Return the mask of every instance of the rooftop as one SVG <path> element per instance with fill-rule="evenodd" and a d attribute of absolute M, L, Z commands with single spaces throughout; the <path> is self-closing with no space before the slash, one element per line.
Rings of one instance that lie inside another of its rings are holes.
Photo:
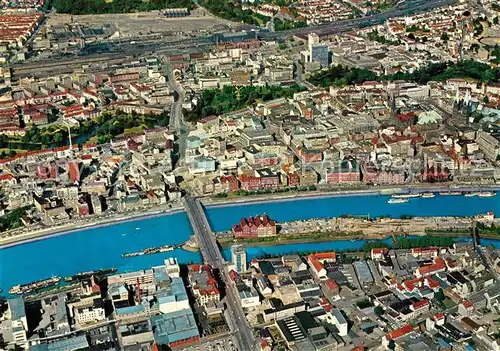
<path fill-rule="evenodd" d="M 159 345 L 167 345 L 192 338 L 199 337 L 198 328 L 192 312 L 190 309 L 185 309 L 179 311 L 163 314 L 151 317 L 151 321 L 155 340 Z"/>

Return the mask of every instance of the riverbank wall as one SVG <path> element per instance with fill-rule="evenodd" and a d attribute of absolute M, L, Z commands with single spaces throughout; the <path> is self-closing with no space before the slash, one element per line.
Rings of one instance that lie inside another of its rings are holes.
<path fill-rule="evenodd" d="M 86 223 L 70 223 L 57 226 L 49 227 L 45 229 L 40 229 L 12 236 L 7 236 L 8 232 L 1 234 L 3 235 L 0 239 L 0 250 L 7 248 L 32 242 L 56 237 L 73 233 L 86 229 L 100 228 L 114 225 L 122 223 L 132 222 L 142 220 L 164 216 L 177 214 L 185 211 L 183 207 L 170 208 L 172 209 L 158 210 L 144 213 L 135 213 L 127 215 L 115 216 L 107 218 L 102 218 Z"/>

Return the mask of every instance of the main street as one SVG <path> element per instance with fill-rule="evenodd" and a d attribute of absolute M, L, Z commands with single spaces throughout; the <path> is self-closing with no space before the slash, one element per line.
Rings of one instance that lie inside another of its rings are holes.
<path fill-rule="evenodd" d="M 229 276 L 226 265 L 210 227 L 200 202 L 188 195 L 183 198 L 183 202 L 185 207 L 191 224 L 205 262 L 214 268 L 219 270 L 221 278 L 225 285 L 226 296 L 224 301 L 226 306 L 229 317 L 228 324 L 235 333 L 236 339 L 238 343 L 238 349 L 241 351 L 250 351 L 256 349 L 255 340 L 234 288 L 229 280 Z"/>
<path fill-rule="evenodd" d="M 184 121 L 184 117 L 182 111 L 182 107 L 185 97 L 185 91 L 181 85 L 177 81 L 171 66 L 166 57 L 164 57 L 163 62 L 165 66 L 165 71 L 170 88 L 175 92 L 174 101 L 171 107 L 170 119 L 169 123 L 171 131 L 175 131 L 178 138 L 176 142 L 178 146 L 178 157 L 176 161 L 175 168 L 176 168 L 183 164 L 186 147 L 186 141 L 188 134 Z"/>

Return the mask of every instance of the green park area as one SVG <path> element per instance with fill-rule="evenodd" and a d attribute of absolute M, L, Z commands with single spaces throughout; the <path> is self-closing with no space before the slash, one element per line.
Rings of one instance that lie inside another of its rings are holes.
<path fill-rule="evenodd" d="M 453 78 L 458 78 L 471 79 L 486 83 L 496 83 L 500 82 L 500 68 L 493 68 L 486 64 L 471 60 L 466 60 L 457 63 L 451 62 L 430 64 L 418 70 L 413 71 L 412 73 L 400 72 L 394 74 L 379 76 L 375 73 L 369 70 L 356 68 L 350 68 L 340 65 L 334 66 L 311 75 L 308 79 L 309 82 L 320 87 L 328 87 L 332 85 L 339 87 L 356 84 L 360 84 L 367 81 L 382 81 L 401 80 L 412 81 L 421 84 L 425 84 L 431 81 L 443 81 Z"/>
<path fill-rule="evenodd" d="M 82 142 L 90 141 L 98 143 L 106 143 L 115 138 L 142 132 L 144 129 L 163 126 L 167 126 L 169 122 L 169 117 L 167 112 L 160 115 L 147 114 L 141 115 L 134 113 L 129 114 L 119 111 L 114 112 L 105 112 L 95 119 L 90 119 L 83 122 L 77 127 L 72 127 L 71 130 L 73 141 L 78 140 Z M 55 125 L 44 128 L 39 128 L 35 126 L 30 127 L 23 136 L 16 136 L 0 135 L 0 158 L 12 157 L 19 153 L 28 151 L 39 150 L 46 148 L 62 146 L 68 144 L 69 134 L 66 126 L 58 125 Z"/>
<path fill-rule="evenodd" d="M 186 121 L 193 122 L 206 117 L 214 115 L 219 115 L 243 109 L 244 108 L 253 106 L 257 103 L 285 97 L 290 98 L 296 93 L 304 90 L 304 88 L 296 84 L 289 86 L 249 86 L 241 87 L 227 86 L 222 89 L 218 89 L 204 90 L 199 98 L 196 106 L 191 111 L 183 110 Z"/>
<path fill-rule="evenodd" d="M 22 207 L 11 211 L 9 212 L 5 215 L 0 217 L 0 232 L 3 232 L 9 230 L 18 228 L 23 226 L 23 223 L 21 219 L 26 214 L 30 207 L 26 206 L 27 207 Z"/>

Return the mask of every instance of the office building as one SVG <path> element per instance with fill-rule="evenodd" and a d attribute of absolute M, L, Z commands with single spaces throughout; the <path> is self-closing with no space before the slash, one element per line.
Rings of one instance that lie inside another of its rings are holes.
<path fill-rule="evenodd" d="M 232 262 L 235 266 L 238 273 L 246 272 L 247 270 L 247 259 L 246 252 L 243 246 L 241 245 L 235 245 L 231 246 L 231 258 Z"/>
<path fill-rule="evenodd" d="M 323 67 L 328 67 L 330 64 L 330 51 L 328 46 L 326 45 L 320 44 L 316 44 L 311 46 L 310 50 L 310 54 L 311 62 L 319 62 L 322 68 Z"/>

